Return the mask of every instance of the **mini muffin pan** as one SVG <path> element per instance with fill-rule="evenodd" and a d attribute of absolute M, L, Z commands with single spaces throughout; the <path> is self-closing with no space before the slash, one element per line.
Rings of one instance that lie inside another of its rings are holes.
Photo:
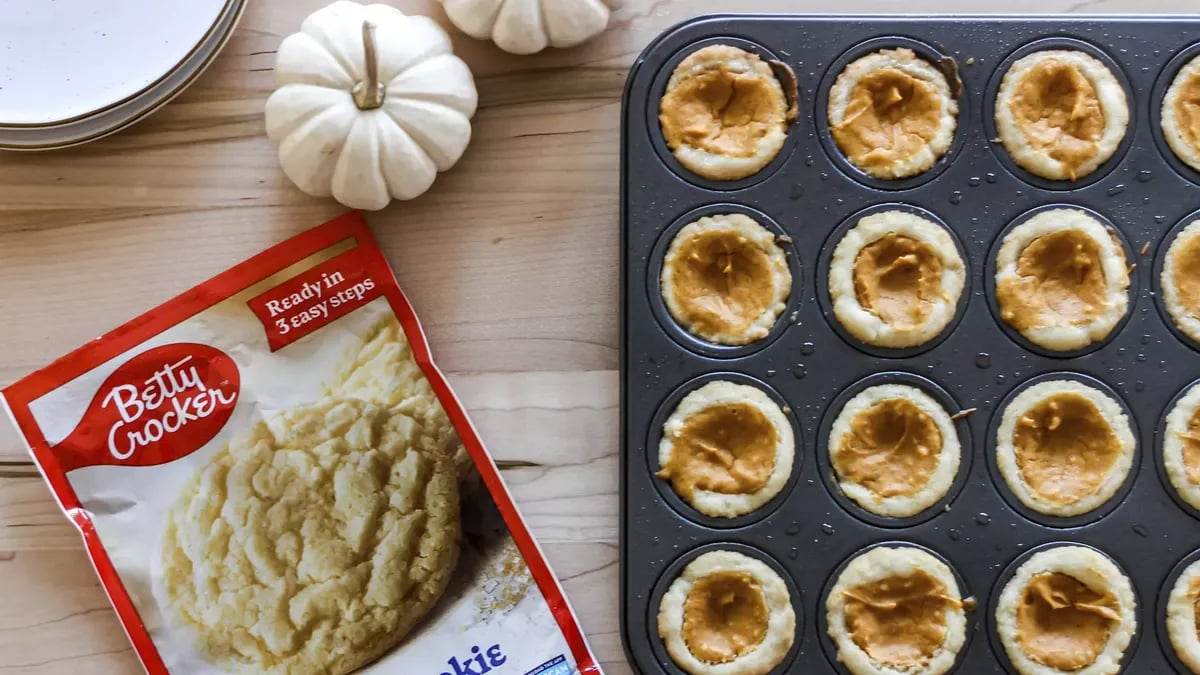
<path fill-rule="evenodd" d="M 1200 54 L 1200 19 L 1193 17 L 951 17 L 715 16 L 687 22 L 654 40 L 629 73 L 622 124 L 621 553 L 622 634 L 628 654 L 639 673 L 679 675 L 657 635 L 658 600 L 680 569 L 700 552 L 726 546 L 761 558 L 787 575 L 797 616 L 796 645 L 776 673 L 844 673 L 824 632 L 824 595 L 836 570 L 870 545 L 900 541 L 924 547 L 946 559 L 976 603 L 957 673 L 1010 673 L 989 615 L 1006 573 L 1024 553 L 1049 543 L 1080 543 L 1100 549 L 1129 574 L 1137 597 L 1138 634 L 1127 651 L 1125 672 L 1143 674 L 1182 672 L 1163 633 L 1163 599 L 1181 561 L 1200 550 L 1200 513 L 1181 505 L 1160 467 L 1162 425 L 1171 401 L 1200 375 L 1200 347 L 1173 329 L 1158 300 L 1160 260 L 1180 222 L 1197 216 L 1200 175 L 1173 157 L 1158 128 L 1161 96 L 1187 57 Z M 1000 235 L 1036 208 L 1084 207 L 1115 227 L 1133 265 L 1128 316 L 1109 339 L 1078 352 L 1058 354 L 1035 348 L 999 321 L 991 294 L 995 255 Z M 898 351 L 867 347 L 849 338 L 830 312 L 826 278 L 830 249 L 859 212 L 886 204 L 921 210 L 947 226 L 961 246 L 968 276 L 958 314 L 942 336 L 922 347 Z M 1085 517 L 1058 520 L 1021 508 L 997 474 L 994 436 L 1003 403 L 1022 387 L 1054 374 L 1100 384 L 1128 410 L 1138 445 L 1130 477 L 1112 502 Z M 694 50 L 715 42 L 736 45 L 790 65 L 798 78 L 800 115 L 776 161 L 751 178 L 722 184 L 692 175 L 674 161 L 657 125 L 658 103 L 673 67 Z M 798 432 L 794 475 L 778 498 L 751 514 L 729 521 L 701 516 L 654 476 L 662 423 L 681 398 L 704 382 L 723 378 L 758 386 L 784 405 Z M 964 455 L 956 485 L 936 510 L 902 521 L 870 516 L 837 492 L 824 436 L 843 402 L 864 386 L 889 381 L 919 385 L 952 408 L 971 412 L 958 422 Z M 1127 89 L 1130 119 L 1126 140 L 1111 161 L 1077 183 L 1040 180 L 1017 168 L 995 141 L 992 102 L 1006 65 L 1035 48 L 1082 48 L 1111 66 Z M 907 46 L 926 58 L 953 58 L 963 83 L 956 137 L 947 156 L 927 174 L 895 182 L 873 180 L 844 161 L 829 138 L 824 109 L 828 88 L 846 63 L 875 49 Z M 778 233 L 790 260 L 794 284 L 787 309 L 768 338 L 744 347 L 710 346 L 678 327 L 662 304 L 658 276 L 672 234 L 702 214 L 744 212 Z"/>

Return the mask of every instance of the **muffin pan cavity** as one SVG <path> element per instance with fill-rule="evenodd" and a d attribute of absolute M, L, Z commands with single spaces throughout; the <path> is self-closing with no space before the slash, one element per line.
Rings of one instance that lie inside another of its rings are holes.
<path fill-rule="evenodd" d="M 658 159 L 678 177 L 698 187 L 715 192 L 737 191 L 767 180 L 788 162 L 795 147 L 797 134 L 808 124 L 807 120 L 797 119 L 793 121 L 787 133 L 788 138 L 773 160 L 755 174 L 738 180 L 726 181 L 713 180 L 699 175 L 684 167 L 675 157 L 665 138 L 659 118 L 660 112 L 659 103 L 665 93 L 672 74 L 680 63 L 690 55 L 703 48 L 715 45 L 728 45 L 759 56 L 764 62 L 786 64 L 787 60 L 757 42 L 730 34 L 726 36 L 714 36 L 698 40 L 681 48 L 659 69 L 650 85 L 653 103 L 645 109 L 647 130 L 650 142 Z M 775 68 L 777 78 L 781 79 L 786 96 L 789 90 L 783 79 L 792 76 Z M 798 96 L 797 105 L 803 105 L 803 96 Z"/>
<path fill-rule="evenodd" d="M 1076 544 L 1094 548 L 1119 564 L 1137 597 L 1137 633 L 1123 654 L 1124 673 L 1183 673 L 1164 640 L 1159 593 L 1178 561 L 1198 555 L 1197 512 L 1180 499 L 1165 476 L 1162 458 L 1164 419 L 1173 400 L 1200 377 L 1199 345 L 1179 334 L 1159 301 L 1162 258 L 1178 229 L 1195 220 L 1197 175 L 1181 165 L 1162 139 L 1155 110 L 1180 64 L 1199 53 L 1200 17 L 1036 17 L 708 16 L 672 28 L 642 52 L 628 78 L 622 123 L 621 248 L 620 456 L 622 636 L 634 670 L 651 675 L 683 675 L 658 638 L 656 618 L 660 596 L 689 561 L 714 548 L 748 551 L 777 569 L 790 586 L 798 626 L 794 646 L 776 673 L 842 673 L 825 627 L 825 596 L 843 564 L 871 546 L 890 541 L 932 550 L 959 576 L 964 595 L 975 599 L 954 672 L 981 675 L 1012 673 L 996 633 L 995 604 L 1006 580 L 1032 550 L 1045 545 Z M 1000 319 L 995 299 L 995 261 L 1004 233 L 1038 212 L 1056 208 L 1083 209 L 1113 230 L 1129 264 L 1128 309 L 1107 336 L 1080 349 L 1061 353 L 1036 347 Z M 672 69 L 690 53 L 711 44 L 730 44 L 783 62 L 797 75 L 799 114 L 778 157 L 756 176 L 726 183 L 699 179 L 675 163 L 658 126 L 658 106 Z M 872 347 L 852 338 L 833 315 L 827 280 L 835 246 L 864 215 L 894 209 L 915 213 L 944 227 L 963 261 L 965 279 L 954 317 L 933 340 L 904 350 Z M 1054 518 L 1024 507 L 997 470 L 997 432 L 1007 402 L 1043 380 L 1079 381 L 1104 393 L 1128 418 L 1134 449 L 1129 469 L 1109 500 L 1081 515 Z M 758 509 L 734 518 L 706 517 L 687 504 L 657 472 L 664 423 L 684 396 L 714 379 L 755 386 L 779 404 L 796 438 L 793 472 L 779 494 Z M 1107 64 L 1126 92 L 1130 120 L 1123 141 L 1109 162 L 1076 182 L 1042 180 L 1016 167 L 996 138 L 993 108 L 996 90 L 1010 63 L 1036 50 L 1081 50 Z M 952 59 L 962 82 L 956 133 L 948 154 L 923 174 L 894 181 L 871 179 L 848 163 L 828 135 L 828 91 L 848 62 L 881 48 L 908 47 L 927 60 Z M 911 384 L 942 404 L 953 417 L 963 454 L 952 485 L 941 501 L 909 518 L 873 515 L 841 493 L 830 463 L 829 431 L 844 403 L 869 385 Z M 660 281 L 664 255 L 675 233 L 703 215 L 742 212 L 776 234 L 793 278 L 786 308 L 764 339 L 739 347 L 700 341 L 676 323 L 662 301 Z"/>
<path fill-rule="evenodd" d="M 970 259 L 953 229 L 937 215 L 925 209 L 905 203 L 884 203 L 873 205 L 856 212 L 845 219 L 835 227 L 820 249 L 816 265 L 816 294 L 822 313 L 835 333 L 858 351 L 880 357 L 901 359 L 914 356 L 934 348 L 953 333 L 963 316 L 971 293 L 972 277 Z M 905 348 L 890 348 L 867 344 L 852 335 L 835 314 L 829 284 L 829 275 L 834 251 L 845 235 L 853 229 L 863 218 L 890 211 L 899 211 L 912 214 L 940 226 L 949 234 L 966 269 L 966 278 L 953 316 L 943 330 L 936 336 L 921 344 Z"/>
<path fill-rule="evenodd" d="M 963 130 L 970 127 L 971 108 L 968 104 L 968 94 L 963 86 L 958 70 L 958 62 L 926 42 L 898 35 L 873 38 L 859 43 L 843 53 L 826 68 L 814 96 L 813 124 L 820 142 L 830 161 L 845 175 L 871 188 L 888 191 L 907 190 L 924 184 L 935 179 L 946 169 L 961 150 L 965 137 Z M 907 49 L 940 71 L 946 78 L 953 96 L 958 104 L 957 122 L 950 148 L 930 169 L 909 177 L 891 180 L 873 177 L 849 161 L 832 137 L 828 112 L 830 91 L 837 79 L 852 63 L 879 50 Z"/>
<path fill-rule="evenodd" d="M 651 308 L 660 327 L 682 346 L 705 356 L 724 359 L 747 356 L 769 345 L 784 333 L 801 300 L 803 287 L 803 266 L 792 240 L 785 229 L 764 213 L 756 209 L 733 203 L 718 203 L 695 209 L 678 218 L 665 229 L 652 250 L 647 267 L 646 287 Z M 776 235 L 776 244 L 786 256 L 792 281 L 785 308 L 765 337 L 742 345 L 723 345 L 708 341 L 692 333 L 678 323 L 668 309 L 663 298 L 661 279 L 666 254 L 676 236 L 684 227 L 705 217 L 737 213 L 747 216 L 769 231 Z"/>
<path fill-rule="evenodd" d="M 869 524 L 885 528 L 901 528 L 914 526 L 951 511 L 954 501 L 965 484 L 971 468 L 973 446 L 969 426 L 966 422 L 963 409 L 944 389 L 928 378 L 904 372 L 882 372 L 867 377 L 848 386 L 833 399 L 822 417 L 817 437 L 814 441 L 823 481 L 831 496 L 843 509 Z M 829 442 L 835 420 L 849 401 L 866 389 L 885 384 L 908 385 L 929 396 L 949 414 L 954 425 L 962 451 L 959 464 L 948 491 L 932 506 L 908 517 L 887 517 L 872 513 L 845 494 L 839 486 L 835 472 L 831 465 Z"/>
<path fill-rule="evenodd" d="M 1049 357 L 1064 359 L 1076 358 L 1103 348 L 1119 335 L 1134 313 L 1138 311 L 1139 286 L 1138 261 L 1143 265 L 1148 265 L 1145 256 L 1140 255 L 1140 249 L 1134 249 L 1119 227 L 1101 213 L 1077 203 L 1049 203 L 1029 210 L 1012 219 L 998 234 L 992 242 L 988 254 L 983 283 L 987 303 L 998 329 L 1026 350 Z M 1106 336 L 1078 349 L 1064 350 L 1052 350 L 1032 342 L 1013 326 L 1003 320 L 999 303 L 997 299 L 996 276 L 999 253 L 1006 237 L 1014 229 L 1042 213 L 1057 210 L 1078 210 L 1095 219 L 1111 233 L 1124 254 L 1129 276 L 1129 284 L 1126 294 L 1128 304 L 1125 312 Z"/>
<path fill-rule="evenodd" d="M 742 527 L 767 517 L 783 503 L 793 488 L 800 471 L 805 453 L 805 443 L 789 404 L 779 393 L 760 380 L 735 372 L 713 372 L 698 377 L 685 383 L 667 397 L 656 412 L 647 443 L 647 459 L 651 476 L 663 469 L 659 459 L 659 445 L 663 438 L 663 425 L 687 395 L 710 383 L 722 381 L 754 387 L 765 394 L 783 410 L 792 427 L 795 454 L 790 475 L 780 492 L 764 505 L 748 513 L 730 518 L 715 517 L 701 513 L 678 494 L 668 480 L 655 477 L 655 484 L 662 499 L 684 517 L 697 523 L 712 528 L 733 528 Z"/>
<path fill-rule="evenodd" d="M 1088 40 L 1058 35 L 1036 39 L 1013 50 L 994 70 L 986 86 L 982 110 L 982 123 L 990 145 L 998 160 L 1008 172 L 1032 186 L 1045 190 L 1068 191 L 1086 187 L 1102 180 L 1122 163 L 1124 156 L 1134 143 L 1134 137 L 1144 116 L 1139 117 L 1138 100 L 1122 66 L 1106 51 Z M 1112 156 L 1092 172 L 1075 180 L 1051 180 L 1034 174 L 1018 165 L 1009 154 L 1003 143 L 998 142 L 999 134 L 995 118 L 995 106 L 1004 77 L 1015 62 L 1034 53 L 1053 50 L 1078 51 L 1094 58 L 1109 69 L 1124 91 L 1129 118 L 1124 135 Z M 1094 39 L 1101 36 L 1088 36 Z"/>
<path fill-rule="evenodd" d="M 1148 102 L 1148 113 L 1150 121 L 1150 129 L 1157 147 L 1167 163 L 1186 180 L 1200 184 L 1200 172 L 1180 159 L 1167 142 L 1162 127 L 1163 118 L 1162 105 L 1168 91 L 1182 69 L 1200 55 L 1200 43 L 1194 43 L 1179 51 L 1161 70 L 1154 82 L 1152 92 Z"/>

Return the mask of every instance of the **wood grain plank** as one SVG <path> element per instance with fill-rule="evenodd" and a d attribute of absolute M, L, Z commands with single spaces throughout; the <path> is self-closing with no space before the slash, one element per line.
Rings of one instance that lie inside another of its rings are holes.
<path fill-rule="evenodd" d="M 76 544 L 73 549 L 42 551 L 5 551 L 0 554 L 0 575 L 5 601 L 0 604 L 0 672 L 27 675 L 49 675 L 70 672 L 76 675 L 97 675 L 140 672 L 140 667 L 80 545 Z"/>
<path fill-rule="evenodd" d="M 80 546 L 55 550 L 0 551 L 0 576 L 5 602 L 0 603 L 0 673 L 18 675 L 60 675 L 66 671 L 76 675 L 118 675 L 142 671 Z M 558 544 L 546 551 L 579 615 L 598 659 L 609 675 L 632 672 L 624 661 L 617 618 L 617 553 L 614 545 L 582 542 Z"/>

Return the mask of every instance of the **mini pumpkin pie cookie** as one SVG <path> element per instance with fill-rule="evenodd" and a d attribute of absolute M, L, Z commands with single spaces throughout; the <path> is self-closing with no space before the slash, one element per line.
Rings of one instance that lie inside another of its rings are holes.
<path fill-rule="evenodd" d="M 1093 172 L 1114 154 L 1125 135 L 1129 119 L 1129 111 L 1123 87 L 1105 64 L 1084 52 L 1069 50 L 1046 50 L 1032 53 L 1014 62 L 1002 80 L 995 102 L 995 119 L 1000 139 L 1012 159 L 1025 170 L 1049 180 L 1077 180 Z"/>
<path fill-rule="evenodd" d="M 1004 409 L 997 433 L 996 461 L 1001 475 L 1012 492 L 1028 508 L 1046 515 L 1068 517 L 1087 513 L 1101 506 L 1114 496 L 1124 482 L 1131 468 L 1136 444 L 1128 418 L 1119 404 L 1108 395 L 1095 388 L 1074 380 L 1052 380 L 1037 383 L 1021 391 Z"/>
<path fill-rule="evenodd" d="M 655 476 L 669 481 L 676 492 L 699 512 L 714 517 L 734 517 L 752 512 L 768 502 L 781 491 L 791 474 L 794 460 L 795 442 L 791 425 L 776 402 L 757 387 L 724 381 L 709 382 L 685 396 L 665 422 L 659 448 L 660 471 Z"/>
<path fill-rule="evenodd" d="M 1164 304 L 1170 317 L 1181 332 L 1193 340 L 1200 341 L 1200 219 L 1185 226 L 1172 241 L 1164 259 L 1160 280 Z"/>
<path fill-rule="evenodd" d="M 761 561 L 740 553 L 729 551 L 713 551 L 702 555 L 687 565 L 663 596 L 657 618 L 659 635 L 676 665 L 691 675 L 765 675 L 781 663 L 791 648 L 795 637 L 796 621 L 787 585 L 777 573 Z"/>
<path fill-rule="evenodd" d="M 659 105 L 659 120 L 666 143 L 682 166 L 704 178 L 722 181 L 738 180 L 753 175 L 769 164 L 784 146 L 789 126 L 796 119 L 795 82 L 781 83 L 770 65 L 757 55 L 729 45 L 711 45 L 691 54 L 674 69 Z"/>
<path fill-rule="evenodd" d="M 1094 217 L 1082 210 L 1065 208 L 1040 212 L 1014 228 L 1003 239 L 996 261 L 995 290 L 1000 318 L 1032 343 L 1050 350 L 1063 351 L 1083 348 L 1108 336 L 1127 313 L 1129 274 L 1124 249 L 1112 231 Z"/>
<path fill-rule="evenodd" d="M 839 413 L 831 429 L 828 446 L 835 477 L 842 492 L 869 512 L 886 517 L 909 517 L 924 511 L 944 497 L 951 487 L 960 464 L 961 447 L 953 421 L 942 405 L 920 389 L 910 385 L 884 384 L 867 388 L 850 399 Z"/>
<path fill-rule="evenodd" d="M 168 516 L 162 547 L 161 585 L 180 619 L 195 637 L 199 650 L 224 671 L 242 673 L 349 673 L 377 659 L 404 639 L 443 594 L 457 560 L 460 520 L 456 471 L 444 449 L 423 447 L 420 440 L 429 436 L 415 419 L 358 399 L 324 399 L 257 423 L 247 434 L 231 441 L 189 483 Z"/>
<path fill-rule="evenodd" d="M 784 310 L 791 290 L 792 278 L 786 256 L 776 241 L 775 235 L 750 217 L 742 214 L 724 214 L 704 217 L 683 227 L 672 240 L 665 255 L 660 280 L 661 293 L 669 313 L 685 330 L 707 341 L 724 345 L 744 345 L 766 337 Z"/>
<path fill-rule="evenodd" d="M 1090 548 L 1079 546 L 1061 546 L 1038 552 L 1021 565 L 1002 590 L 996 609 L 996 623 L 1001 642 L 1014 668 L 1022 675 L 1111 675 L 1120 671 L 1120 662 L 1137 629 L 1136 602 L 1129 579 L 1108 557 Z"/>
<path fill-rule="evenodd" d="M 835 317 L 850 334 L 864 343 L 884 348 L 902 348 L 918 346 L 938 336 L 953 319 L 965 281 L 965 266 L 953 240 L 941 225 L 911 213 L 894 209 L 864 217 L 838 241 L 831 260 L 828 285 Z"/>
<path fill-rule="evenodd" d="M 1166 92 L 1162 105 L 1161 122 L 1163 134 L 1169 145 L 1178 158 L 1193 169 L 1200 170 L 1200 57 L 1191 59 L 1179 72 Z"/>
<path fill-rule="evenodd" d="M 966 638 L 966 617 L 961 591 L 950 567 L 929 553 L 913 547 L 880 547 L 870 549 L 853 559 L 839 575 L 826 600 L 828 634 L 838 649 L 837 658 L 854 675 L 941 675 L 953 667 Z"/>
<path fill-rule="evenodd" d="M 908 48 L 880 50 L 849 63 L 830 89 L 827 115 L 833 139 L 849 162 L 869 175 L 881 179 L 899 179 L 919 174 L 931 168 L 948 150 L 953 139 L 958 111 L 957 102 L 944 73 Z"/>
<path fill-rule="evenodd" d="M 1183 500 L 1194 508 L 1200 509 L 1200 386 L 1192 386 L 1175 404 L 1167 415 L 1163 443 L 1163 458 L 1165 470 L 1172 485 Z"/>
<path fill-rule="evenodd" d="M 1177 657 L 1193 672 L 1200 672 L 1200 561 L 1191 564 L 1183 571 L 1175 582 L 1169 595 L 1166 611 L 1166 626 L 1169 639 Z"/>

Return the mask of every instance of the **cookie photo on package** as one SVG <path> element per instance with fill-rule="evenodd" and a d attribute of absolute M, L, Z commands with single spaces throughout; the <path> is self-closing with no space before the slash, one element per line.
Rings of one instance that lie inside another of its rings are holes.
<path fill-rule="evenodd" d="M 60 506 L 81 533 L 89 556 L 146 672 L 192 675 L 223 673 L 463 675 L 599 675 L 601 671 L 566 600 L 466 414 L 432 360 L 420 325 L 361 215 L 352 212 L 275 246 L 2 390 L 2 399 Z"/>

